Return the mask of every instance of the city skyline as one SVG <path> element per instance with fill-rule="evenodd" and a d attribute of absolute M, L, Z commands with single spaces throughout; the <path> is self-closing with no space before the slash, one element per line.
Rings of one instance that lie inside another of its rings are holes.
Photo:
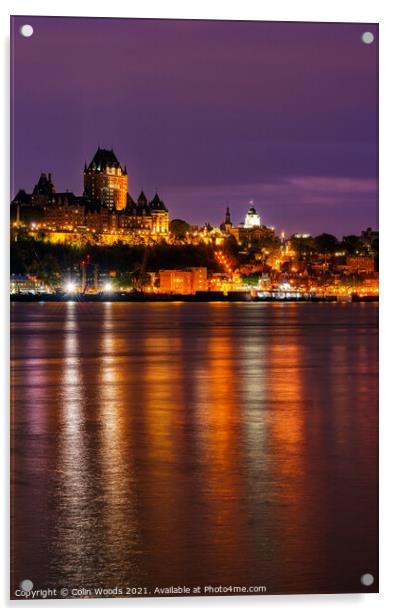
<path fill-rule="evenodd" d="M 242 204 L 238 211 L 241 211 L 241 216 L 242 220 L 238 221 L 230 211 L 233 227 L 244 226 L 245 222 L 245 218 L 248 214 L 251 207 L 255 210 L 259 219 L 262 219 L 261 210 L 257 206 L 255 200 L 251 199 L 248 203 Z M 199 224 L 194 223 L 192 219 L 182 215 L 179 217 L 193 226 L 202 227 L 208 224 L 213 224 L 214 227 L 218 227 L 224 224 L 227 214 L 231 209 L 228 202 L 224 213 L 223 210 L 221 220 L 212 220 L 208 219 Z M 284 225 L 280 227 L 274 225 L 263 219 L 262 224 L 274 230 L 278 236 L 285 236 Z M 37 186 L 43 178 L 47 179 L 48 176 L 50 182 L 54 181 L 53 172 L 41 172 L 32 186 Z M 75 199 L 81 199 L 81 197 L 75 197 L 74 191 L 68 189 L 59 191 L 55 180 L 53 186 L 55 192 L 65 196 L 69 193 Z M 348 235 L 359 235 L 360 230 L 357 225 L 354 229 L 355 233 L 333 233 L 339 239 Z M 14 193 L 13 199 L 18 198 L 18 191 L 29 194 L 29 190 L 23 187 Z M 298 230 L 285 234 L 290 237 L 301 233 L 303 229 L 296 229 Z M 326 180 L 323 178 L 316 178 L 315 186 L 319 188 L 320 184 Z M 318 233 L 314 234 L 308 233 L 308 235 L 318 235 L 329 231 L 326 229 L 321 229 Z M 295 178 L 294 185 L 297 187 L 303 184 L 302 179 L 298 182 Z M 346 189 L 348 183 L 350 189 L 354 184 L 345 180 L 344 185 Z M 85 193 L 83 182 L 81 188 L 75 192 Z M 145 198 L 145 190 L 141 189 L 139 198 L 143 195 Z M 131 195 L 128 189 L 128 194 L 133 200 L 133 196 L 137 197 L 137 193 Z M 154 199 L 158 197 L 158 191 L 156 190 Z M 171 215 L 169 220 L 178 218 Z M 365 228 L 371 229 L 376 227 L 369 226 Z M 97 149 L 100 150 L 100 145 Z M 113 152 L 113 147 L 110 151 Z"/>
<path fill-rule="evenodd" d="M 14 87 L 24 94 L 15 101 L 13 112 L 13 158 L 12 197 L 20 188 L 31 189 L 40 172 L 52 172 L 57 190 L 81 191 L 80 162 L 90 158 L 96 146 L 113 147 L 122 163 L 128 167 L 130 193 L 138 195 L 142 187 L 149 193 L 159 192 L 168 205 L 172 218 L 183 218 L 195 224 L 221 223 L 228 205 L 235 225 L 242 221 L 251 200 L 265 223 L 289 234 L 304 231 L 314 235 L 326 231 L 340 237 L 377 224 L 377 46 L 362 44 L 361 35 L 367 28 L 362 24 L 343 24 L 153 20 L 29 18 L 36 32 L 30 39 L 19 38 L 18 29 L 27 18 L 13 18 Z M 367 27 L 377 37 L 377 25 Z M 48 57 L 48 46 L 54 50 Z"/>
<path fill-rule="evenodd" d="M 302 233 L 286 238 L 283 232 L 276 236 L 275 229 L 264 224 L 252 200 L 241 224 L 233 224 L 230 208 L 226 208 L 225 219 L 220 226 L 195 227 L 182 220 L 170 219 L 169 211 L 157 192 L 151 201 L 142 191 L 135 201 L 129 191 L 127 166 L 121 163 L 113 149 L 98 148 L 90 162 L 83 167 L 83 194 L 57 191 L 51 173 L 41 174 L 31 193 L 20 190 L 11 203 L 12 261 L 13 272 L 31 272 L 34 267 L 40 274 L 11 277 L 11 293 L 19 296 L 24 293 L 48 292 L 58 298 L 58 293 L 97 293 L 111 294 L 117 289 L 132 292 L 141 291 L 151 298 L 153 294 L 183 295 L 193 296 L 198 292 L 211 293 L 219 291 L 223 299 L 229 292 L 253 293 L 254 297 L 285 298 L 310 299 L 318 294 L 337 300 L 345 294 L 349 298 L 359 291 L 365 296 L 378 297 L 378 232 L 370 227 L 358 234 L 344 237 L 342 241 L 324 232 L 315 237 Z M 55 244 L 71 247 L 71 253 L 57 262 Z M 99 282 L 99 261 L 104 265 L 104 276 Z M 89 285 L 85 269 L 88 263 L 92 269 Z M 143 254 L 133 253 L 135 248 L 145 246 Z M 90 262 L 92 250 L 96 250 L 96 262 Z M 48 261 L 48 247 L 52 243 Z M 69 257 L 69 267 L 64 267 Z M 112 246 L 112 254 L 106 249 Z M 147 275 L 148 262 L 151 269 Z"/>

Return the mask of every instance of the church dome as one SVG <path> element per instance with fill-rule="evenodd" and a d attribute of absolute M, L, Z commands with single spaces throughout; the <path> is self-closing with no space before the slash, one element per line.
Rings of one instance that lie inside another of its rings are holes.
<path fill-rule="evenodd" d="M 257 214 L 256 210 L 254 207 L 250 207 L 245 217 L 244 227 L 247 228 L 261 227 L 261 222 L 259 214 Z"/>

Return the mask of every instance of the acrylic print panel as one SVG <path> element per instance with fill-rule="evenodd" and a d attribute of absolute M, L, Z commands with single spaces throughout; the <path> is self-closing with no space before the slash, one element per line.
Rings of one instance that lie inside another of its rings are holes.
<path fill-rule="evenodd" d="M 11 594 L 12 599 L 247 594 L 378 592 L 377 467 L 378 380 L 377 83 L 378 27 L 374 24 L 242 22 L 34 17 L 12 17 L 12 192 L 11 199 L 12 441 Z"/>

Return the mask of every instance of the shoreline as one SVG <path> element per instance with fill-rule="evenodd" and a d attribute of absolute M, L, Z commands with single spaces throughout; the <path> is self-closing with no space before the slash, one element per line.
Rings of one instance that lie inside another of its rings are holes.
<path fill-rule="evenodd" d="M 124 302 L 129 303 L 152 302 L 156 303 L 163 302 L 169 303 L 173 302 L 180 303 L 239 302 L 268 303 L 289 302 L 316 303 L 329 302 L 342 303 L 365 302 L 379 302 L 379 295 L 360 296 L 356 294 L 348 296 L 326 295 L 318 296 L 304 295 L 299 297 L 291 296 L 275 296 L 261 297 L 253 296 L 248 292 L 235 292 L 225 295 L 221 292 L 203 292 L 192 295 L 178 295 L 126 293 L 121 292 L 108 294 L 103 293 L 93 294 L 66 294 L 62 293 L 46 294 L 10 294 L 10 302 L 71 302 Z"/>

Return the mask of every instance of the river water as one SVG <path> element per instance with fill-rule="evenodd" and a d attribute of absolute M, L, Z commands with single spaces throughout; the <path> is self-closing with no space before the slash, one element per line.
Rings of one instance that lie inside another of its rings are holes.
<path fill-rule="evenodd" d="M 24 578 L 32 580 L 35 588 L 66 587 L 72 597 L 73 589 L 142 587 L 151 593 L 155 587 L 213 585 L 266 586 L 266 593 L 377 592 L 377 435 L 378 357 L 376 304 L 248 303 L 68 303 L 16 303 L 12 305 L 12 594 Z M 364 573 L 374 574 L 374 584 L 363 588 L 359 579 Z"/>

